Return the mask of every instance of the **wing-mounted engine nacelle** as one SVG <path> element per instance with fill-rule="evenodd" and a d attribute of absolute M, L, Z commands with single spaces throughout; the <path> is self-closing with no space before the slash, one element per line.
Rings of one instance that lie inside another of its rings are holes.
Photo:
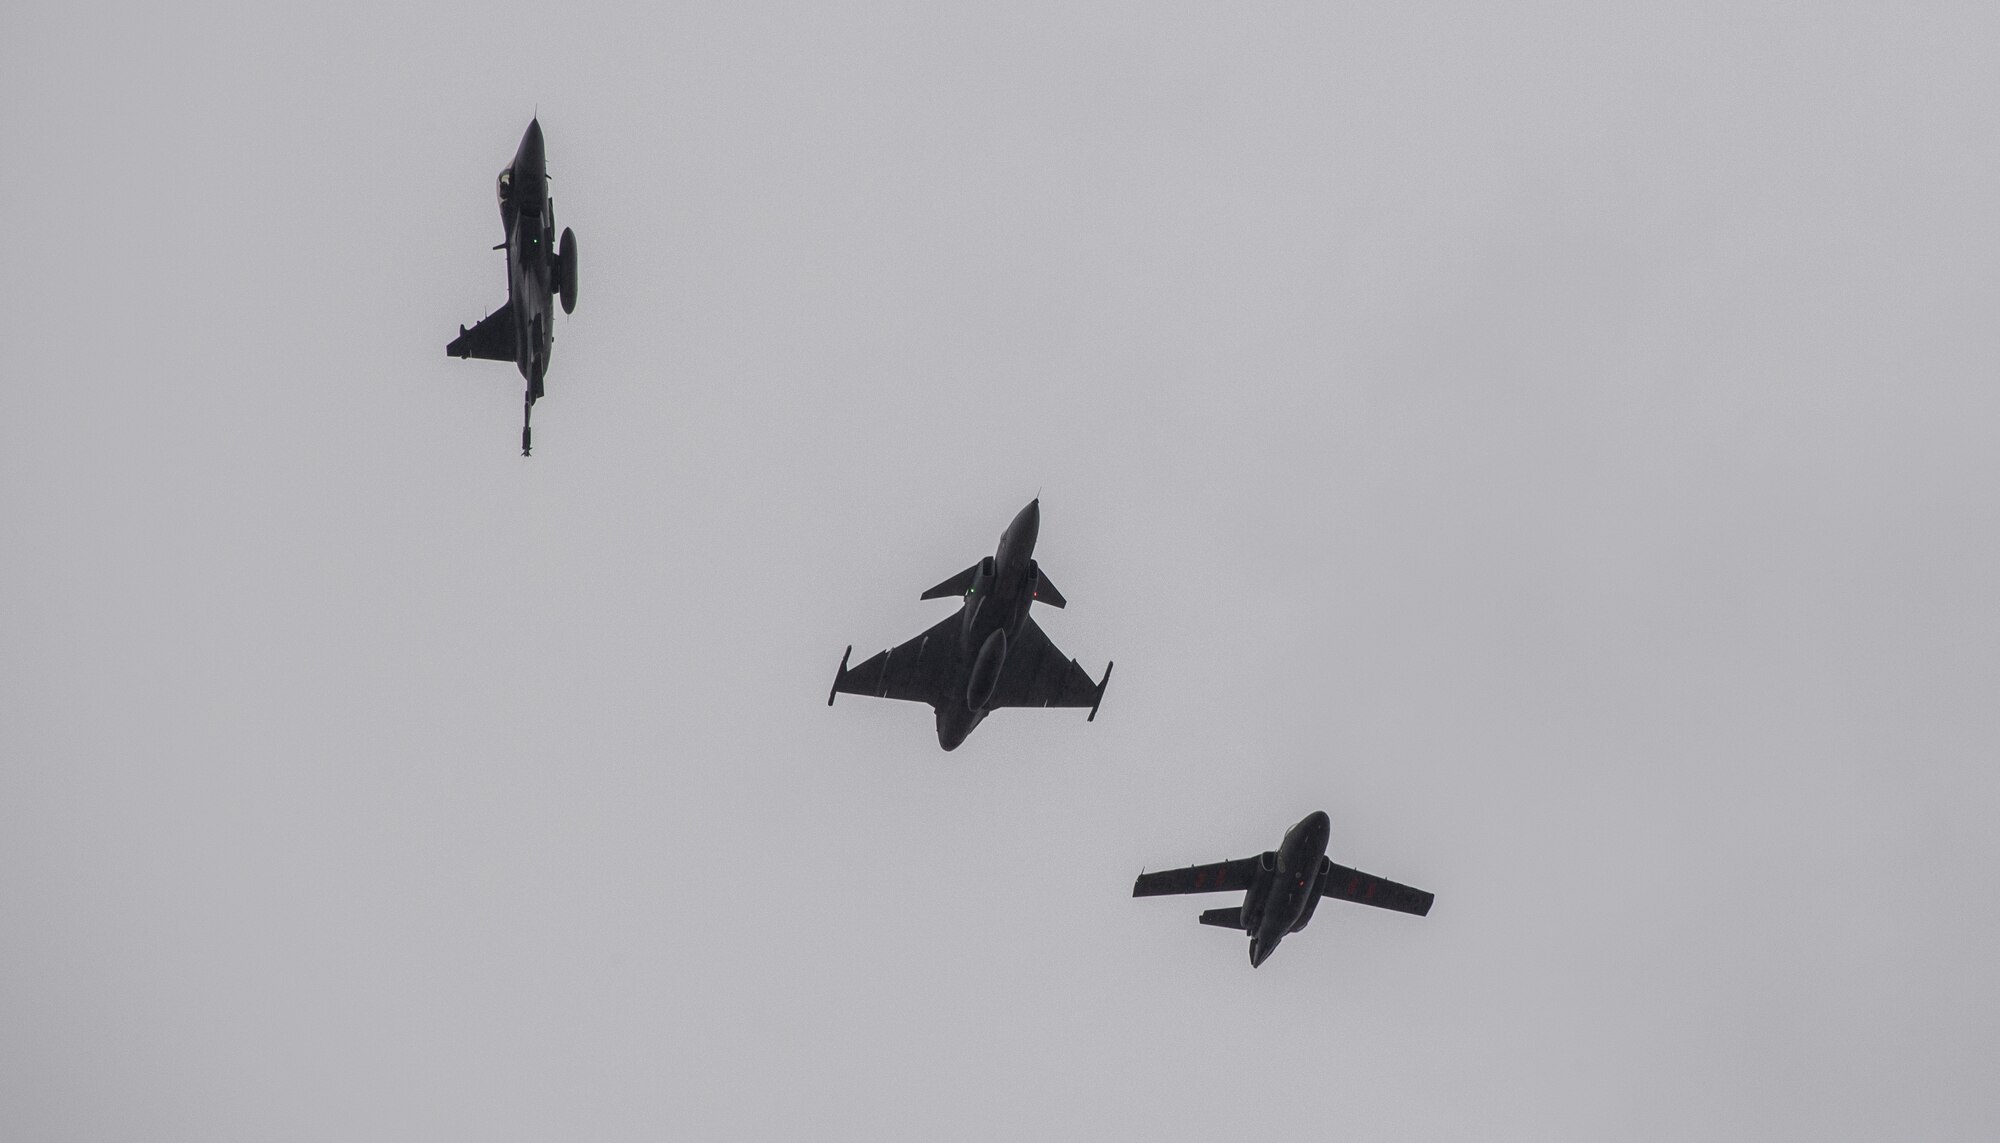
<path fill-rule="evenodd" d="M 1004 631 L 996 629 L 988 636 L 975 658 L 969 677 L 966 698 L 968 709 L 975 711 L 985 710 L 1001 676 L 1007 652 L 1007 643 Z"/>

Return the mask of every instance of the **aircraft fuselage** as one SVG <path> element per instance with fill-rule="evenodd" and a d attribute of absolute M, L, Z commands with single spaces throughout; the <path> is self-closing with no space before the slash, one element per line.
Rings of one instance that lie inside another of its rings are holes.
<path fill-rule="evenodd" d="M 1004 530 L 994 557 L 981 561 L 962 606 L 963 627 L 962 648 L 970 656 L 980 648 L 993 631 L 1005 631 L 1011 642 L 1029 611 L 1034 595 L 1034 564 L 1032 556 L 1038 533 L 1039 511 L 1037 499 L 1021 510 Z"/>
<path fill-rule="evenodd" d="M 517 335 L 516 365 L 528 383 L 528 404 L 540 397 L 552 348 L 555 236 L 552 202 L 548 193 L 545 144 L 538 121 L 531 121 L 512 162 L 499 176 L 498 193 L 508 267 L 509 304 L 513 308 Z"/>
<path fill-rule="evenodd" d="M 1035 596 L 1039 574 L 1032 557 L 1039 530 L 1039 498 L 1023 508 L 1004 530 L 995 555 L 980 561 L 961 605 L 961 673 L 950 693 L 965 695 L 965 702 L 947 702 L 936 710 L 939 741 L 944 750 L 952 750 L 963 741 L 987 714 L 981 691 L 988 694 L 1003 665 L 1008 648 L 1016 643 Z"/>
<path fill-rule="evenodd" d="M 1318 896 L 1318 883 L 1330 834 L 1330 820 L 1324 812 L 1315 811 L 1288 830 L 1268 869 L 1261 867 L 1245 898 L 1242 914 L 1243 926 L 1250 935 L 1250 958 L 1254 968 L 1270 956 L 1285 935 L 1302 929 L 1310 918 Z"/>

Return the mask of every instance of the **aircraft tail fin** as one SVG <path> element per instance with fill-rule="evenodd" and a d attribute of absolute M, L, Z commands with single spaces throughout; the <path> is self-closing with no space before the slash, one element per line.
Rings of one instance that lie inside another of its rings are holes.
<path fill-rule="evenodd" d="M 1240 907 L 1205 910 L 1198 919 L 1201 924 L 1240 930 L 1244 930 Z"/>

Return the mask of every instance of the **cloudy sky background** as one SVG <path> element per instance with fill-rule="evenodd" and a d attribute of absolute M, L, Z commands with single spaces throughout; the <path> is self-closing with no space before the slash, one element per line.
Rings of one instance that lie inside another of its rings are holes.
<path fill-rule="evenodd" d="M 1468 10 L 1335 6 L 642 6 L 21 6 L 0 21 L 0 140 L 9 224 L 0 594 L 0 1136 L 45 1140 L 1991 1139 L 2000 1134 L 2000 703 L 1999 77 L 1991 6 Z M 1102 713 L 1003 711 L 947 756 L 923 707 L 824 696 L 844 645 L 866 656 L 944 615 L 916 594 L 976 559 L 1039 490 L 1042 563 L 1072 603 L 1039 619 L 1094 674 L 1118 662 Z M 520 379 L 506 365 L 445 359 L 442 344 L 505 297 L 492 181 L 539 106 L 560 217 L 581 239 L 581 304 L 561 325 L 532 461 L 517 456 Z M 1222 898 L 1130 901 L 1137 871 L 1256 853 L 1313 808 L 1331 813 L 1334 858 L 1438 893 L 1429 919 L 1333 905 L 1256 972 L 1239 937 L 1193 922 Z"/>

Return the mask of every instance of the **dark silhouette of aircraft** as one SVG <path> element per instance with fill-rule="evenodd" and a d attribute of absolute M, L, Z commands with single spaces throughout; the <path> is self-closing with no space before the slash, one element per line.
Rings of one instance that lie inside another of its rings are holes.
<path fill-rule="evenodd" d="M 549 195 L 544 138 L 538 120 L 532 120 L 511 163 L 498 177 L 497 191 L 505 241 L 494 249 L 506 250 L 509 300 L 470 329 L 461 324 L 459 334 L 447 347 L 448 356 L 514 361 L 526 381 L 521 455 L 531 455 L 531 407 L 544 393 L 544 379 L 552 349 L 552 301 L 558 294 L 564 313 L 573 312 L 576 299 L 577 251 L 573 232 L 565 228 L 556 244 L 553 201 Z"/>
<path fill-rule="evenodd" d="M 1429 912 L 1435 895 L 1330 862 L 1325 856 L 1330 829 L 1328 815 L 1316 810 L 1290 829 L 1277 850 L 1234 861 L 1142 874 L 1134 882 L 1134 897 L 1212 892 L 1245 892 L 1241 907 L 1207 910 L 1200 915 L 1199 923 L 1246 931 L 1250 937 L 1249 957 L 1254 968 L 1268 958 L 1285 935 L 1304 929 L 1321 898 L 1328 897 L 1421 916 Z"/>
<path fill-rule="evenodd" d="M 1088 707 L 1093 721 L 1111 673 L 1109 663 L 1103 679 L 1094 683 L 1077 661 L 1063 657 L 1028 613 L 1034 601 L 1062 609 L 1066 602 L 1032 558 L 1039 525 L 1038 497 L 1016 515 L 1001 537 L 997 552 L 923 593 L 921 599 L 961 597 L 961 610 L 914 638 L 849 669 L 850 645 L 845 653 L 827 701 L 830 706 L 839 692 L 929 703 L 935 710 L 939 743 L 946 751 L 954 750 L 991 711 L 1002 707 Z"/>

